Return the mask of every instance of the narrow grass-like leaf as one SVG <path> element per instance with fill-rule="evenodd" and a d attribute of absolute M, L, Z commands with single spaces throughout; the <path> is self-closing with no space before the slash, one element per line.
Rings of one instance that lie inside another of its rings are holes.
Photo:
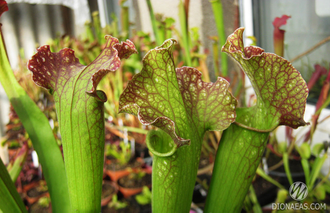
<path fill-rule="evenodd" d="M 313 188 L 315 183 L 316 179 L 318 176 L 322 167 L 322 166 L 327 158 L 328 156 L 326 152 L 323 156 L 321 156 L 317 157 L 313 165 L 312 170 L 310 176 L 310 181 L 308 184 L 307 182 L 308 186 L 308 187 Z"/>
<path fill-rule="evenodd" d="M 7 170 L 1 159 L 0 160 L 0 198 L 1 196 L 0 203 L 0 212 L 27 212 L 26 208 L 20 196 L 17 191 L 15 186 L 11 179 Z"/>
<path fill-rule="evenodd" d="M 95 90 L 98 84 L 104 75 L 119 68 L 121 58 L 126 58 L 136 51 L 132 42 L 128 41 L 120 44 L 118 39 L 106 35 L 106 45 L 104 49 L 101 53 L 91 64 L 86 67 L 80 64 L 78 59 L 74 55 L 74 51 L 70 49 L 64 49 L 57 53 L 51 53 L 48 45 L 40 47 L 37 52 L 29 62 L 28 67 L 33 73 L 33 79 L 39 86 L 46 87 L 54 97 L 62 140 L 66 171 L 68 182 L 71 205 L 74 211 L 81 212 L 100 212 L 101 204 L 101 194 L 103 167 L 104 149 L 104 119 L 103 104 L 106 100 L 106 95 L 101 91 Z"/>
<path fill-rule="evenodd" d="M 15 158 L 14 162 L 10 162 L 8 166 L 7 165 L 7 169 L 12 180 L 15 183 L 19 175 L 20 171 L 21 171 L 26 159 L 27 153 L 28 155 L 29 148 L 27 144 L 28 143 L 24 143 L 22 147 L 20 149 L 18 153 L 15 157 Z"/>
<path fill-rule="evenodd" d="M 157 25 L 155 15 L 153 10 L 152 5 L 150 0 L 146 0 L 149 12 L 151 22 L 156 42 L 157 45 L 161 45 L 162 41 L 160 38 L 160 33 L 157 27 Z"/>
<path fill-rule="evenodd" d="M 180 0 L 179 7 L 179 17 L 181 29 L 181 32 L 183 44 L 185 55 L 185 61 L 187 66 L 192 66 L 192 62 L 190 54 L 190 45 L 191 47 L 189 40 L 189 33 L 187 23 L 187 19 L 186 21 L 187 16 L 185 8 L 183 3 L 182 0 Z"/>
<path fill-rule="evenodd" d="M 175 40 L 166 40 L 163 45 L 152 50 L 147 53 L 143 60 L 143 68 L 141 72 L 133 77 L 124 91 L 120 98 L 119 111 L 136 115 L 144 125 L 152 125 L 160 128 L 169 135 L 165 140 L 164 134 L 157 132 L 151 132 L 152 136 L 146 136 L 152 140 L 147 143 L 155 146 L 150 148 L 154 151 L 153 178 L 153 212 L 186 212 L 189 210 L 196 176 L 203 137 L 207 130 L 222 130 L 228 127 L 235 119 L 235 107 L 237 102 L 228 90 L 229 84 L 226 80 L 220 78 L 214 83 L 206 83 L 201 80 L 201 74 L 198 70 L 188 67 L 183 67 L 175 69 L 172 52 L 175 44 Z M 158 143 L 168 143 L 163 145 Z M 182 146 L 189 144 L 191 146 Z"/>
<path fill-rule="evenodd" d="M 210 0 L 211 3 L 213 11 L 219 38 L 219 44 L 221 45 L 225 44 L 226 38 L 224 22 L 223 17 L 223 9 L 221 0 Z M 225 53 L 221 53 L 221 73 L 223 77 L 227 77 L 228 73 L 228 61 L 227 56 Z"/>
<path fill-rule="evenodd" d="M 284 154 L 283 152 L 283 163 L 286 175 L 287 175 L 288 180 L 291 186 L 293 184 L 293 180 L 291 174 L 289 164 L 289 155 L 286 151 Z"/>
<path fill-rule="evenodd" d="M 222 50 L 226 52 L 236 60 L 249 78 L 257 96 L 257 102 L 255 106 L 248 108 L 237 108 L 236 112 L 237 114 L 236 123 L 232 125 L 223 133 L 216 157 L 214 169 L 210 188 L 206 205 L 205 212 L 214 212 L 218 211 L 229 212 L 240 212 L 244 199 L 255 173 L 265 148 L 270 131 L 280 125 L 287 125 L 294 128 L 307 125 L 303 118 L 308 92 L 307 86 L 300 74 L 288 61 L 281 57 L 270 53 L 265 53 L 263 49 L 254 46 L 246 47 L 243 46 L 243 28 L 239 28 L 233 34 L 228 37 L 227 41 Z"/>

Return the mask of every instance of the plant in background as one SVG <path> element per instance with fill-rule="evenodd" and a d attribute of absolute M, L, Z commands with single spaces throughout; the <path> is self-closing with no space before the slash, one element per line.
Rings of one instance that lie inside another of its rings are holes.
<path fill-rule="evenodd" d="M 274 30 L 273 34 L 274 44 L 274 53 L 278 55 L 283 57 L 284 55 L 284 39 L 285 31 L 279 28 L 284 25 L 285 25 L 288 19 L 292 17 L 290 16 L 284 15 L 281 17 L 276 17 L 273 22 Z"/>
<path fill-rule="evenodd" d="M 115 157 L 120 164 L 123 165 L 127 164 L 131 159 L 132 155 L 131 151 L 131 147 L 129 143 L 125 144 L 124 142 L 120 142 L 119 144 L 119 148 L 117 145 L 113 144 L 106 144 L 105 147 L 105 155 L 110 156 L 108 155 Z"/>
<path fill-rule="evenodd" d="M 144 177 L 145 177 L 147 173 L 144 171 L 140 169 L 139 169 L 135 171 L 130 173 L 128 176 L 129 179 L 140 180 Z"/>
<path fill-rule="evenodd" d="M 24 163 L 26 159 L 26 157 L 28 153 L 28 146 L 27 141 L 25 141 L 19 151 L 15 156 L 15 157 L 14 161 L 9 162 L 8 166 L 7 164 L 7 169 L 13 182 L 15 183 L 22 169 Z"/>
<path fill-rule="evenodd" d="M 218 43 L 217 41 L 215 45 L 219 45 L 218 44 L 221 46 L 225 44 L 226 38 L 225 30 L 224 25 L 224 20 L 223 13 L 222 4 L 221 0 L 210 0 L 211 3 L 213 11 L 217 29 L 218 35 Z M 227 56 L 223 51 L 221 54 L 221 76 L 223 77 L 227 77 L 228 75 L 228 65 Z M 216 74 L 220 74 L 220 72 L 216 62 L 215 61 L 216 65 L 215 68 Z M 217 51 L 219 50 L 216 48 L 213 49 L 217 52 L 213 54 L 218 54 Z M 219 59 L 215 59 L 214 61 L 217 60 Z"/>
<path fill-rule="evenodd" d="M 136 201 L 141 205 L 144 205 L 151 204 L 152 196 L 152 194 L 150 190 L 147 186 L 144 186 L 142 190 L 142 193 L 135 196 Z"/>
<path fill-rule="evenodd" d="M 50 201 L 49 197 L 42 197 L 38 200 L 38 204 L 43 207 L 49 207 L 51 199 Z"/>
<path fill-rule="evenodd" d="M 117 210 L 120 209 L 126 208 L 128 204 L 126 203 L 128 202 L 122 202 L 118 200 L 118 197 L 115 193 L 115 196 L 114 194 L 110 203 L 108 205 L 109 208 L 113 208 Z"/>

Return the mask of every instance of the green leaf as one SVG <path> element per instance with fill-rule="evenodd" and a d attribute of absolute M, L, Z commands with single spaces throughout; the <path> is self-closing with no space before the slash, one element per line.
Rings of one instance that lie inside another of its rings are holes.
<path fill-rule="evenodd" d="M 27 144 L 28 143 L 24 143 L 22 147 L 19 151 L 17 155 L 15 156 L 15 160 L 14 162 L 10 162 L 8 166 L 7 165 L 7 169 L 12 180 L 15 183 L 25 162 L 27 154 L 28 154 L 29 148 Z"/>
<path fill-rule="evenodd" d="M 319 185 L 321 186 L 317 186 L 314 190 L 314 193 L 315 197 L 319 200 L 324 200 L 326 196 L 326 191 L 324 186 L 323 185 Z"/>
<path fill-rule="evenodd" d="M 0 212 L 27 212 L 24 204 L 18 193 L 14 184 L 11 179 L 7 170 L 1 159 L 0 160 L 0 198 L 1 196 L 0 203 Z"/>
<path fill-rule="evenodd" d="M 263 49 L 253 46 L 243 48 L 243 34 L 244 28 L 240 28 L 228 37 L 227 41 L 222 50 L 226 52 L 236 60 L 249 78 L 257 96 L 257 102 L 255 106 L 248 108 L 238 108 L 236 111 L 237 115 L 236 122 L 227 129 L 223 133 L 216 157 L 212 180 L 206 203 L 205 212 L 227 211 L 240 211 L 246 194 L 254 176 L 265 148 L 270 131 L 271 131 L 279 125 L 287 125 L 294 128 L 308 124 L 303 119 L 308 91 L 306 83 L 303 79 L 300 74 L 288 61 L 283 58 L 271 53 L 265 53 Z"/>
<path fill-rule="evenodd" d="M 7 58 L 2 38 L 0 35 L 0 81 L 11 103 L 19 117 L 32 142 L 33 146 L 37 153 L 41 165 L 43 169 L 43 173 L 49 189 L 50 196 L 53 202 L 52 208 L 54 212 L 70 212 L 70 207 L 68 189 L 65 172 L 64 164 L 60 150 L 55 139 L 47 118 L 39 108 L 18 83 L 16 80 Z"/>
<path fill-rule="evenodd" d="M 244 28 L 239 28 L 234 33 L 229 36 L 227 41 L 221 50 L 227 53 L 240 64 L 246 74 L 249 78 L 257 96 L 257 103 L 254 107 L 248 108 L 240 108 L 237 112 L 237 121 L 250 126 L 263 130 L 272 129 L 280 125 L 286 125 L 295 128 L 306 125 L 306 123 L 303 119 L 308 91 L 306 83 L 299 72 L 285 59 L 272 53 L 265 53 L 263 49 L 255 46 L 244 47 L 242 39 Z"/>
<path fill-rule="evenodd" d="M 309 144 L 308 143 L 304 143 L 300 145 L 301 146 L 296 145 L 296 149 L 299 153 L 302 158 L 305 159 L 309 159 L 311 155 L 311 149 Z"/>
<path fill-rule="evenodd" d="M 106 35 L 106 43 L 105 47 L 99 56 L 87 67 L 80 64 L 78 59 L 74 55 L 74 51 L 66 48 L 57 53 L 51 53 L 48 46 L 42 46 L 29 62 L 28 67 L 33 73 L 33 79 L 35 83 L 49 90 L 54 97 L 62 140 L 66 171 L 67 175 L 71 205 L 74 210 L 86 212 L 100 212 L 101 194 L 103 168 L 104 148 L 104 119 L 103 104 L 106 100 L 106 95 L 101 91 L 96 90 L 98 84 L 104 75 L 119 68 L 120 64 L 120 59 L 128 57 L 136 51 L 133 43 L 129 41 L 120 44 L 118 39 Z"/>
<path fill-rule="evenodd" d="M 220 77 L 215 83 L 206 83 L 201 80 L 201 74 L 198 70 L 188 67 L 183 67 L 175 69 L 172 52 L 176 41 L 171 39 L 166 41 L 160 46 L 148 52 L 144 58 L 142 71 L 133 77 L 120 97 L 119 112 L 124 112 L 136 115 L 142 124 L 155 126 L 161 129 L 156 131 L 150 131 L 147 136 L 147 143 L 154 156 L 152 177 L 153 181 L 153 191 L 152 204 L 153 212 L 189 212 L 193 190 L 196 178 L 203 138 L 206 130 L 223 130 L 235 121 L 235 109 L 237 102 L 228 90 L 229 83 Z"/>
<path fill-rule="evenodd" d="M 145 205 L 151 203 L 152 195 L 148 187 L 146 186 L 144 186 L 142 190 L 142 193 L 137 195 L 136 196 L 135 198 L 138 203 L 142 205 Z"/>
<path fill-rule="evenodd" d="M 225 43 L 226 39 L 226 36 L 224 22 L 223 10 L 222 1 L 220 0 L 212 0 L 210 1 L 211 3 L 215 21 L 216 23 L 217 31 L 219 38 L 219 43 L 221 46 Z M 223 77 L 227 77 L 228 73 L 228 61 L 227 56 L 225 53 L 221 53 L 221 73 Z"/>

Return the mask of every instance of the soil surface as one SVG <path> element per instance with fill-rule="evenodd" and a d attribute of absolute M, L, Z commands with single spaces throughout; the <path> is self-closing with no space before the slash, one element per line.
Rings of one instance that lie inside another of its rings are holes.
<path fill-rule="evenodd" d="M 101 197 L 102 199 L 109 196 L 113 195 L 116 191 L 114 186 L 110 183 L 108 182 L 104 182 L 102 185 L 102 193 Z"/>
<path fill-rule="evenodd" d="M 121 209 L 109 208 L 109 205 L 106 206 L 102 208 L 102 213 L 139 213 L 141 212 L 139 207 L 137 203 L 133 197 L 131 197 L 124 200 L 119 200 L 122 202 L 127 202 L 127 207 Z"/>
<path fill-rule="evenodd" d="M 126 168 L 136 168 L 142 166 L 143 163 L 138 161 L 136 159 L 129 161 L 127 164 L 123 165 L 116 161 L 111 161 L 111 163 L 106 165 L 106 169 L 108 170 L 117 171 L 122 170 Z"/>
<path fill-rule="evenodd" d="M 145 174 L 142 178 L 138 178 L 132 177 L 136 175 L 135 173 L 131 173 L 131 174 L 124 177 L 120 179 L 119 180 L 118 182 L 120 186 L 127 188 L 139 188 L 144 186 L 148 186 L 151 185 L 151 174 Z"/>
<path fill-rule="evenodd" d="M 30 206 L 29 211 L 29 213 L 49 213 L 50 211 L 51 210 L 47 207 L 43 207 L 38 204 L 38 202 L 34 203 L 34 204 Z"/>
<path fill-rule="evenodd" d="M 27 191 L 27 196 L 32 197 L 37 197 L 47 192 L 47 190 L 41 190 L 37 187 L 35 187 Z"/>

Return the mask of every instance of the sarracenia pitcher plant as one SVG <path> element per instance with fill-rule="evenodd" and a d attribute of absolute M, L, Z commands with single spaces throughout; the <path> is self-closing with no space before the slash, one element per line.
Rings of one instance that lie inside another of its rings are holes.
<path fill-rule="evenodd" d="M 239 212 L 246 194 L 266 145 L 266 140 L 270 132 L 279 125 L 287 125 L 295 128 L 307 124 L 302 120 L 308 91 L 305 82 L 297 70 L 286 60 L 274 54 L 266 53 L 259 47 L 248 47 L 244 48 L 242 38 L 244 29 L 240 28 L 231 35 L 222 49 L 237 61 L 250 79 L 258 99 L 257 104 L 253 107 L 236 109 L 236 101 L 228 91 L 228 82 L 220 77 L 215 83 L 206 83 L 201 80 L 201 74 L 198 70 L 188 67 L 174 68 L 172 53 L 175 40 L 166 40 L 163 45 L 149 52 L 143 59 L 143 70 L 135 76 L 121 95 L 119 111 L 137 115 L 141 122 L 146 125 L 154 125 L 160 129 L 152 131 L 147 134 L 147 146 L 154 155 L 152 182 L 152 188 L 153 192 L 152 203 L 153 212 L 185 212 L 189 211 L 200 156 L 202 139 L 206 130 L 223 130 L 233 123 L 224 133 L 221 140 L 214 167 L 214 172 L 207 202 L 205 212 L 234 211 Z"/>
<path fill-rule="evenodd" d="M 248 108 L 236 108 L 237 101 L 228 90 L 229 84 L 225 79 L 219 77 L 215 83 L 202 82 L 201 74 L 197 69 L 189 67 L 174 68 L 173 53 L 176 41 L 172 39 L 167 40 L 160 46 L 148 52 L 143 59 L 143 68 L 129 83 L 120 97 L 119 112 L 136 115 L 143 124 L 158 127 L 149 132 L 146 140 L 148 148 L 153 154 L 152 191 L 152 211 L 158 213 L 162 212 L 177 213 L 189 212 L 197 173 L 203 137 L 207 130 L 224 131 L 216 157 L 212 180 L 204 212 L 240 212 L 243 201 L 263 153 L 269 132 L 279 125 L 287 125 L 294 128 L 305 125 L 303 117 L 308 90 L 305 82 L 297 70 L 286 60 L 274 54 L 268 53 L 257 47 L 244 47 L 242 41 L 243 27 L 231 34 L 222 50 L 237 61 L 250 79 L 258 99 L 255 106 Z M 51 131 L 47 120 L 15 80 L 7 59 L 2 40 L 0 48 L 1 63 L 0 68 L 1 82 L 31 138 L 41 160 L 52 202 L 53 212 L 101 212 L 101 193 L 104 152 L 104 120 L 103 103 L 107 100 L 104 92 L 97 90 L 98 83 L 105 74 L 118 69 L 123 58 L 127 58 L 136 51 L 133 43 L 128 40 L 122 43 L 110 36 L 106 36 L 106 45 L 100 55 L 88 66 L 81 65 L 71 49 L 64 49 L 56 53 L 51 52 L 49 46 L 41 46 L 29 62 L 28 67 L 32 72 L 35 83 L 47 89 L 54 96 L 64 152 L 64 162 L 54 139 L 51 135 L 46 137 L 42 134 Z M 0 162 L 0 195 L 7 199 L 0 199 L 0 208 L 3 212 L 9 208 L 22 212 L 26 211 L 2 162 Z M 0 14 L 4 0 L 0 0 Z"/>
<path fill-rule="evenodd" d="M 106 36 L 106 46 L 99 56 L 88 66 L 81 65 L 71 49 L 64 49 L 57 53 L 51 53 L 48 46 L 39 47 L 38 51 L 28 63 L 28 67 L 33 73 L 33 79 L 35 83 L 49 90 L 54 97 L 62 140 L 66 172 L 68 184 L 70 200 L 73 211 L 84 212 L 100 212 L 101 193 L 104 155 L 104 118 L 103 103 L 107 100 L 106 96 L 103 92 L 96 89 L 97 85 L 106 73 L 117 70 L 120 65 L 120 59 L 129 57 L 131 54 L 136 52 L 134 45 L 129 41 L 120 44 L 117 39 L 110 36 Z"/>

